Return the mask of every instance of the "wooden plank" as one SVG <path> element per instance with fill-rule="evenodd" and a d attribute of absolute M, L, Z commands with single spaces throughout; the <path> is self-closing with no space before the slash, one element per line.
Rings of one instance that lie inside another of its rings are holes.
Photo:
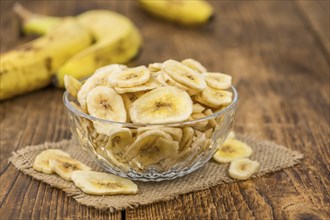
<path fill-rule="evenodd" d="M 138 8 L 135 2 L 101 1 L 29 1 L 25 4 L 34 11 L 52 15 L 72 15 L 91 8 L 105 8 L 115 10 L 131 18 L 141 30 L 145 43 L 141 56 L 129 65 L 145 64 L 156 61 L 163 61 L 169 58 L 180 59 L 191 57 L 198 59 L 213 71 L 220 71 L 232 74 L 240 94 L 240 105 L 235 127 L 237 131 L 276 141 L 293 149 L 302 151 L 306 156 L 302 164 L 296 167 L 251 181 L 220 186 L 199 192 L 181 196 L 174 200 L 141 207 L 123 212 L 126 219 L 239 219 L 286 219 L 326 219 L 330 214 L 326 207 L 330 206 L 329 146 L 329 92 L 329 67 L 318 43 L 314 31 L 308 28 L 295 3 L 287 1 L 256 2 L 234 1 L 212 1 L 218 14 L 213 22 L 200 28 L 184 28 L 151 17 Z M 0 166 L 0 215 L 2 219 L 20 219 L 38 218 L 45 219 L 66 218 L 83 219 L 87 218 L 96 219 L 106 218 L 119 219 L 123 216 L 121 212 L 112 214 L 81 206 L 62 192 L 30 178 L 18 172 L 7 160 L 13 150 L 47 141 L 56 141 L 70 137 L 65 110 L 61 99 L 63 91 L 50 88 L 4 102 L 0 104 L 1 119 Z M 14 3 L 10 1 L 1 1 L 1 52 L 27 40 L 18 34 L 18 22 L 10 9 Z"/>
<path fill-rule="evenodd" d="M 329 60 L 330 46 L 330 33 L 329 29 L 330 25 L 330 1 L 326 0 L 309 1 L 305 0 L 301 0 L 299 1 L 295 1 L 300 11 L 302 16 L 305 20 L 308 27 L 311 31 L 315 33 L 315 37 L 320 43 L 320 45 L 325 54 L 327 54 Z"/>

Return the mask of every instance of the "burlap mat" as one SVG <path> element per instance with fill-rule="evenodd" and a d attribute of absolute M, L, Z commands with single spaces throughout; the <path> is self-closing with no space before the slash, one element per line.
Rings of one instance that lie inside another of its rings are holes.
<path fill-rule="evenodd" d="M 135 181 L 139 188 L 139 193 L 135 195 L 99 196 L 93 196 L 85 194 L 81 191 L 71 182 L 65 181 L 55 174 L 51 175 L 47 175 L 33 170 L 32 166 L 34 159 L 42 150 L 50 148 L 60 148 L 67 152 L 75 158 L 87 164 L 97 171 L 103 170 L 94 163 L 80 147 L 72 141 L 66 140 L 56 143 L 47 143 L 35 146 L 30 146 L 13 153 L 13 156 L 9 159 L 20 171 L 31 176 L 36 179 L 44 182 L 52 186 L 63 190 L 68 196 L 72 196 L 78 203 L 100 209 L 107 209 L 111 212 L 122 209 L 135 207 L 160 201 L 164 201 L 172 199 L 179 195 L 195 191 L 206 189 L 220 184 L 236 182 L 227 175 L 229 165 L 225 164 L 219 164 L 212 161 L 208 162 L 205 166 L 194 172 L 186 176 L 174 180 L 152 183 L 154 182 L 141 182 Z M 267 173 L 275 172 L 284 168 L 290 167 L 298 163 L 304 157 L 301 153 L 287 149 L 287 148 L 268 141 L 261 141 L 251 137 L 241 135 L 237 138 L 247 143 L 253 148 L 253 154 L 250 159 L 259 161 L 261 165 L 260 171 L 251 178 L 259 177 Z"/>

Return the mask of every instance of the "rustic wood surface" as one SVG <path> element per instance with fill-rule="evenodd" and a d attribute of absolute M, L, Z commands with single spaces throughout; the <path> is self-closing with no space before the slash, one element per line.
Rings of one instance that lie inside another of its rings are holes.
<path fill-rule="evenodd" d="M 141 30 L 144 40 L 143 52 L 129 65 L 139 65 L 170 58 L 179 59 L 193 57 L 205 64 L 211 71 L 219 71 L 232 74 L 240 95 L 240 104 L 235 126 L 236 131 L 271 140 L 304 153 L 305 157 L 300 165 L 253 180 L 214 187 L 210 189 L 181 196 L 174 200 L 149 205 L 112 214 L 80 205 L 61 191 L 31 178 L 19 172 L 8 161 L 11 152 L 29 145 L 39 144 L 48 141 L 59 141 L 70 136 L 65 109 L 62 103 L 62 91 L 51 87 L 0 103 L 1 112 L 0 203 L 0 219 L 126 219 L 264 219 L 330 219 L 330 123 L 329 22 L 329 1 L 212 1 L 216 11 L 216 18 L 210 23 L 200 28 L 185 28 L 153 18 L 142 11 L 134 1 L 77 1 L 21 1 L 24 6 L 36 12 L 52 15 L 73 15 L 89 9 L 104 8 L 120 12 L 132 19 Z M 5 51 L 31 38 L 21 36 L 19 29 L 19 22 L 12 10 L 13 1 L 1 0 L 1 52 Z"/>

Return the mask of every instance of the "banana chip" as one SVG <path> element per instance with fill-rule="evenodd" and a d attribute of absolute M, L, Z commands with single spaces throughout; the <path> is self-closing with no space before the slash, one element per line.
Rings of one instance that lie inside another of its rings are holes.
<path fill-rule="evenodd" d="M 186 59 L 180 62 L 183 64 L 200 73 L 204 73 L 207 72 L 207 69 L 199 62 L 193 59 L 190 58 Z"/>
<path fill-rule="evenodd" d="M 198 103 L 194 103 L 196 104 L 193 104 L 193 112 L 191 113 L 202 113 L 205 109 L 205 107 L 204 107 Z"/>
<path fill-rule="evenodd" d="M 49 163 L 49 159 L 55 158 L 58 157 L 69 157 L 71 156 L 67 153 L 61 150 L 55 149 L 49 149 L 43 151 L 36 157 L 33 165 L 33 169 L 38 170 L 36 171 L 42 172 L 47 174 L 51 174 L 55 172 L 53 170 L 50 166 Z"/>
<path fill-rule="evenodd" d="M 205 101 L 215 106 L 227 105 L 230 104 L 232 101 L 232 93 L 224 90 L 220 90 L 214 89 L 210 87 L 208 87 L 202 92 L 202 96 Z"/>
<path fill-rule="evenodd" d="M 91 168 L 80 162 L 70 157 L 66 157 L 62 156 L 64 157 L 60 157 L 50 158 L 49 160 L 49 164 L 52 170 L 61 177 L 66 180 L 71 181 L 71 175 L 73 171 L 78 170 L 91 170 Z"/>
<path fill-rule="evenodd" d="M 71 76 L 67 75 L 65 75 L 64 78 L 64 85 L 66 89 L 72 97 L 77 98 L 77 95 L 82 85 L 79 81 Z"/>
<path fill-rule="evenodd" d="M 116 74 L 122 71 L 126 68 L 125 66 L 117 64 L 111 64 L 113 65 L 106 66 L 99 69 L 91 76 L 89 77 L 81 87 L 78 93 L 77 94 L 77 99 L 80 104 L 84 110 L 86 107 L 86 100 L 88 95 L 91 90 L 98 86 L 105 86 L 110 87 L 110 85 L 108 79 L 112 74 Z"/>
<path fill-rule="evenodd" d="M 157 87 L 158 85 L 157 81 L 152 78 L 150 78 L 150 80 L 144 84 L 139 85 L 137 86 L 125 88 L 126 87 L 116 87 L 114 88 L 118 94 L 131 93 L 144 91 L 153 89 Z"/>
<path fill-rule="evenodd" d="M 240 180 L 245 180 L 251 177 L 260 167 L 260 163 L 257 161 L 253 161 L 247 158 L 239 158 L 241 159 L 237 159 L 231 162 L 229 169 L 229 174 L 232 178 Z"/>
<path fill-rule="evenodd" d="M 206 106 L 214 108 L 218 108 L 219 106 L 212 103 L 211 103 L 203 97 L 201 93 L 199 93 L 193 96 L 193 98 L 194 100 Z"/>
<path fill-rule="evenodd" d="M 230 131 L 227 137 L 227 139 L 233 139 L 237 136 L 236 135 L 234 131 Z"/>
<path fill-rule="evenodd" d="M 109 79 L 109 83 L 114 87 L 123 87 L 127 88 L 137 86 L 144 84 L 148 82 L 150 77 L 150 71 L 144 66 L 138 66 L 140 67 L 131 68 L 127 70 L 122 71 L 116 74 L 113 74 Z"/>
<path fill-rule="evenodd" d="M 217 125 L 217 123 L 215 119 L 213 118 L 212 118 L 208 120 L 209 123 L 212 128 L 215 128 Z M 213 111 L 210 109 L 208 109 L 204 111 L 204 114 L 207 116 L 209 116 L 213 114 Z"/>
<path fill-rule="evenodd" d="M 204 90 L 206 87 L 206 83 L 203 76 L 198 73 L 185 65 L 179 62 L 173 60 L 169 60 L 165 62 L 164 61 L 162 71 L 172 78 L 174 80 L 190 88 L 195 90 L 200 91 Z"/>
<path fill-rule="evenodd" d="M 215 89 L 221 90 L 230 88 L 232 80 L 232 77 L 229 75 L 221 73 L 203 73 L 204 78 L 208 86 L 211 87 Z"/>
<path fill-rule="evenodd" d="M 139 191 L 137 185 L 130 180 L 111 174 L 104 173 L 92 171 L 74 171 L 72 174 L 72 179 L 75 185 L 81 189 L 85 193 L 93 195 L 108 195 L 129 194 L 135 194 Z"/>
<path fill-rule="evenodd" d="M 124 156 L 127 160 L 131 160 L 139 155 L 141 151 L 145 149 L 152 148 L 154 144 L 158 138 L 163 138 L 169 140 L 173 140 L 171 136 L 167 133 L 162 131 L 156 130 L 149 130 L 151 131 L 146 131 L 139 135 L 138 136 L 134 142 L 127 148 L 125 153 Z"/>
<path fill-rule="evenodd" d="M 121 96 L 119 95 L 111 88 L 103 86 L 98 86 L 91 90 L 87 97 L 87 107 L 89 114 L 95 117 L 102 119 L 119 122 L 126 122 L 126 112 L 124 104 Z M 109 134 L 114 127 L 118 127 L 119 125 L 96 121 L 94 121 L 93 124 L 98 133 Z"/>
<path fill-rule="evenodd" d="M 152 63 L 148 65 L 148 68 L 150 72 L 159 72 L 160 71 L 162 67 L 162 63 Z"/>
<path fill-rule="evenodd" d="M 149 127 L 144 127 L 138 128 L 137 133 L 139 135 L 146 131 L 153 130 L 158 130 L 163 131 L 171 135 L 174 141 L 180 142 L 182 138 L 182 132 L 181 128 L 170 127 L 158 126 L 147 126 Z"/>
<path fill-rule="evenodd" d="M 176 156 L 179 148 L 179 145 L 177 141 L 173 141 L 165 139 L 160 137 L 151 145 L 140 148 L 139 154 L 137 157 L 133 158 L 145 167 L 154 164 L 156 164 L 162 160 L 166 158 Z"/>
<path fill-rule="evenodd" d="M 183 131 L 182 137 L 180 143 L 179 151 L 181 151 L 186 148 L 190 146 L 192 142 L 192 140 L 194 133 L 194 129 L 191 127 L 185 127 L 181 130 Z"/>
<path fill-rule="evenodd" d="M 128 147 L 133 141 L 131 130 L 127 128 L 121 128 L 116 130 L 115 130 L 110 134 L 109 135 L 108 143 L 107 143 L 105 148 L 108 150 L 109 150 L 115 154 L 123 154 L 127 145 Z"/>
<path fill-rule="evenodd" d="M 160 87 L 148 92 L 132 103 L 130 110 L 130 117 L 133 122 L 136 123 L 146 124 L 151 123 L 167 123 L 184 121 L 189 117 L 192 112 L 192 101 L 189 95 L 184 91 L 178 89 L 174 87 Z"/>
<path fill-rule="evenodd" d="M 213 155 L 213 159 L 220 163 L 227 163 L 239 158 L 243 158 L 250 157 L 253 151 L 252 150 L 248 145 L 238 140 L 234 139 L 227 139 L 218 149 L 216 153 Z"/>

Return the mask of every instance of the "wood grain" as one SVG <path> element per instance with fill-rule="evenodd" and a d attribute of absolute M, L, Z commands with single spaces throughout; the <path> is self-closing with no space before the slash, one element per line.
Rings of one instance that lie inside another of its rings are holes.
<path fill-rule="evenodd" d="M 312 33 L 314 33 L 315 38 L 319 41 L 321 48 L 323 48 L 323 52 L 329 57 L 330 49 L 330 33 L 329 29 L 325 29 L 329 23 L 330 17 L 330 1 L 326 0 L 311 1 L 301 0 L 296 2 L 296 3 L 299 9 L 300 7 L 301 12 L 301 16 L 304 17 L 306 27 L 310 29 Z"/>
<path fill-rule="evenodd" d="M 158 61 L 163 61 L 169 58 L 179 59 L 193 57 L 201 61 L 212 71 L 219 71 L 232 74 L 240 95 L 240 103 L 235 127 L 237 131 L 254 135 L 260 138 L 269 139 L 306 154 L 301 165 L 254 180 L 219 186 L 210 189 L 181 196 L 174 200 L 140 207 L 111 214 L 79 205 L 61 191 L 34 180 L 18 172 L 7 160 L 12 151 L 26 146 L 70 137 L 65 110 L 61 98 L 63 91 L 51 87 L 0 103 L 1 118 L 0 161 L 0 219 L 147 219 L 330 219 L 330 213 L 330 148 L 330 85 L 330 77 L 328 57 L 329 49 L 329 12 L 328 1 L 212 1 L 216 14 L 215 20 L 205 26 L 196 28 L 185 28 L 153 18 L 140 10 L 134 1 L 71 1 L 23 1 L 24 5 L 34 11 L 51 15 L 70 15 L 94 8 L 104 8 L 120 12 L 132 19 L 140 29 L 144 39 L 144 47 L 140 56 L 129 64 L 133 66 Z M 19 22 L 11 10 L 13 1 L 1 1 L 1 31 L 0 36 L 2 52 L 30 39 L 22 36 L 19 31 Z"/>

